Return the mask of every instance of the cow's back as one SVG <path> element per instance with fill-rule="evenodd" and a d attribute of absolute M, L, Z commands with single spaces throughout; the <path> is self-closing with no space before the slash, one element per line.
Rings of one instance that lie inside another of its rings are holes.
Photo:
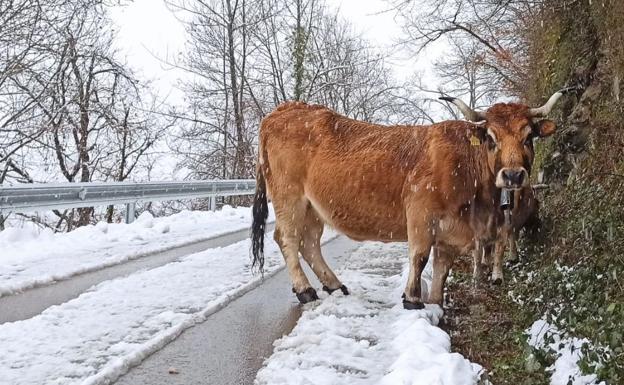
<path fill-rule="evenodd" d="M 414 147 L 423 146 L 414 133 L 419 127 L 375 125 L 346 118 L 326 108 L 300 103 L 288 103 L 279 107 L 264 119 L 260 130 L 261 156 L 267 179 L 269 194 L 273 200 L 280 199 L 283 194 L 305 196 L 325 221 L 355 239 L 405 240 L 407 236 L 403 192 L 406 176 L 424 152 Z"/>

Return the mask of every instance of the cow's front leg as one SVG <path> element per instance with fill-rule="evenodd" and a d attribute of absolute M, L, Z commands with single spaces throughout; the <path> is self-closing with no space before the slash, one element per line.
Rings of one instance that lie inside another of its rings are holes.
<path fill-rule="evenodd" d="M 472 252 L 473 260 L 473 286 L 478 287 L 481 280 L 483 276 L 483 259 L 486 257 L 484 253 L 484 249 L 482 246 L 480 241 L 475 240 L 474 245 Z"/>
<path fill-rule="evenodd" d="M 453 260 L 453 256 L 447 251 L 444 248 L 434 247 L 433 274 L 432 283 L 428 302 L 438 304 L 441 308 L 443 305 L 445 283 L 452 265 Z"/>
<path fill-rule="evenodd" d="M 509 232 L 508 243 L 509 248 L 510 252 L 510 257 L 509 261 L 513 263 L 515 263 L 519 262 L 519 258 L 517 246 L 517 242 L 518 232 L 514 229 Z"/>
<path fill-rule="evenodd" d="M 415 226 L 411 225 L 408 229 L 409 259 L 409 274 L 407 283 L 403 297 L 403 304 L 404 308 L 409 310 L 418 309 L 423 309 L 424 305 L 421 293 L 421 275 L 423 270 L 427 263 L 432 244 L 432 236 L 428 228 L 424 226 Z"/>
<path fill-rule="evenodd" d="M 502 284 L 503 280 L 503 260 L 505 249 L 505 239 L 498 239 L 495 245 L 493 262 L 492 271 L 492 283 L 496 285 Z"/>
<path fill-rule="evenodd" d="M 410 251 L 410 258 L 409 275 L 403 298 L 403 307 L 408 310 L 423 309 L 424 305 L 421 295 L 421 274 L 428 261 L 429 249 L 425 250 L 423 249 L 419 249 L 414 251 Z"/>
<path fill-rule="evenodd" d="M 508 224 L 504 224 L 499 231 L 495 244 L 494 251 L 492 270 L 492 274 L 491 278 L 493 284 L 498 285 L 503 282 L 503 260 L 505 252 L 505 248 L 506 244 L 511 237 L 513 231 Z"/>

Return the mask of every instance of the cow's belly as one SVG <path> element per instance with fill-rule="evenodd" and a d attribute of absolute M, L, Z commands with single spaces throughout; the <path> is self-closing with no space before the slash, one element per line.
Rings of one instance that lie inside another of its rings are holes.
<path fill-rule="evenodd" d="M 354 240 L 398 241 L 407 241 L 407 233 L 406 216 L 401 197 L 402 184 L 400 180 L 374 180 L 361 175 L 345 174 L 334 172 L 333 178 L 327 175 L 320 175 L 312 176 L 305 187 L 305 195 L 325 222 Z"/>

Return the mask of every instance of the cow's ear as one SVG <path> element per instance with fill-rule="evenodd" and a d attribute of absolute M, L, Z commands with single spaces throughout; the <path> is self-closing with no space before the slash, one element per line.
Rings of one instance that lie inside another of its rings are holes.
<path fill-rule="evenodd" d="M 479 145 L 485 141 L 487 136 L 487 130 L 485 121 L 480 121 L 482 122 L 473 123 L 468 131 L 469 139 L 470 137 L 471 144 L 475 145 Z"/>
<path fill-rule="evenodd" d="M 540 137 L 546 137 L 552 135 L 556 130 L 556 124 L 551 120 L 544 119 L 536 123 L 536 134 Z"/>

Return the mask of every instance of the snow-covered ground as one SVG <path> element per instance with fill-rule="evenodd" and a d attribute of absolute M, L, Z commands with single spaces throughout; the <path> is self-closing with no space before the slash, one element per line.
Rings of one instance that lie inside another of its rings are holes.
<path fill-rule="evenodd" d="M 407 248 L 402 244 L 366 243 L 347 259 L 339 273 L 341 280 L 350 288 L 351 296 L 337 295 L 323 296 L 322 300 L 306 305 L 306 310 L 291 333 L 276 342 L 274 352 L 257 375 L 255 385 L 310 385 L 328 385 L 332 384 L 369 385 L 472 385 L 478 383 L 482 369 L 480 365 L 472 363 L 459 354 L 450 352 L 450 336 L 436 326 L 442 315 L 442 310 L 437 306 L 428 305 L 425 309 L 417 311 L 407 311 L 402 308 L 401 295 L 407 276 L 401 273 L 401 268 L 406 264 Z M 428 287 L 430 280 L 425 279 L 422 286 Z"/>
<path fill-rule="evenodd" d="M 108 224 L 103 222 L 93 226 L 82 227 L 68 233 L 54 233 L 48 229 L 28 228 L 8 228 L 0 233 L 0 296 L 21 291 L 28 288 L 66 278 L 82 273 L 121 263 L 144 255 L 165 250 L 251 227 L 251 209 L 247 207 L 234 208 L 225 206 L 217 212 L 186 211 L 167 217 L 154 218 L 146 211 L 132 224 Z M 273 220 L 272 210 L 269 220 Z"/>
<path fill-rule="evenodd" d="M 250 272 L 249 239 L 221 248 L 210 249 L 159 267 L 101 283 L 71 301 L 50 308 L 30 319 L 0 325 L 0 384 L 22 385 L 100 384 L 109 383 L 175 338 L 184 330 L 198 323 L 233 300 L 261 283 L 261 277 Z M 439 307 L 429 305 L 421 311 L 406 311 L 402 308 L 401 295 L 406 279 L 407 250 L 404 244 L 387 244 L 367 242 L 347 258 L 338 275 L 351 291 L 350 296 L 320 292 L 322 300 L 308 305 L 294 330 L 275 343 L 275 350 L 258 374 L 256 384 L 404 384 L 469 385 L 478 382 L 483 369 L 456 353 L 450 353 L 450 337 L 436 326 L 443 313 Z M 31 230 L 15 229 L 0 234 L 0 293 L 13 291 L 121 262 L 131 258 L 248 227 L 251 219 L 249 208 L 234 209 L 227 207 L 219 212 L 184 212 L 170 217 L 154 219 L 146 214 L 132 224 L 96 225 L 65 234 L 37 233 Z M 272 276 L 283 267 L 283 260 L 275 242 L 266 242 L 266 276 Z M 428 292 L 430 264 L 423 281 L 423 291 Z M 324 242 L 337 235 L 332 231 L 325 231 Z"/>
<path fill-rule="evenodd" d="M 553 365 L 547 369 L 551 372 L 551 385 L 605 385 L 605 382 L 599 382 L 595 374 L 584 375 L 581 370 L 578 363 L 582 357 L 581 346 L 590 342 L 586 339 L 582 339 L 570 337 L 563 337 L 561 332 L 554 326 L 542 319 L 534 322 L 527 332 L 529 339 L 528 344 L 535 348 L 554 355 L 556 359 Z"/>
<path fill-rule="evenodd" d="M 101 283 L 75 299 L 60 305 L 51 307 L 39 315 L 29 319 L 0 325 L 0 383 L 13 385 L 72 384 L 98 384 L 110 382 L 176 337 L 183 330 L 196 324 L 234 299 L 261 283 L 261 276 L 251 274 L 249 254 L 249 239 L 221 248 L 212 249 L 185 257 L 176 262 L 121 278 Z M 267 242 L 266 249 L 265 277 L 276 273 L 283 265 L 283 259 L 274 242 Z M 324 241 L 336 236 L 332 231 L 326 231 Z"/>

